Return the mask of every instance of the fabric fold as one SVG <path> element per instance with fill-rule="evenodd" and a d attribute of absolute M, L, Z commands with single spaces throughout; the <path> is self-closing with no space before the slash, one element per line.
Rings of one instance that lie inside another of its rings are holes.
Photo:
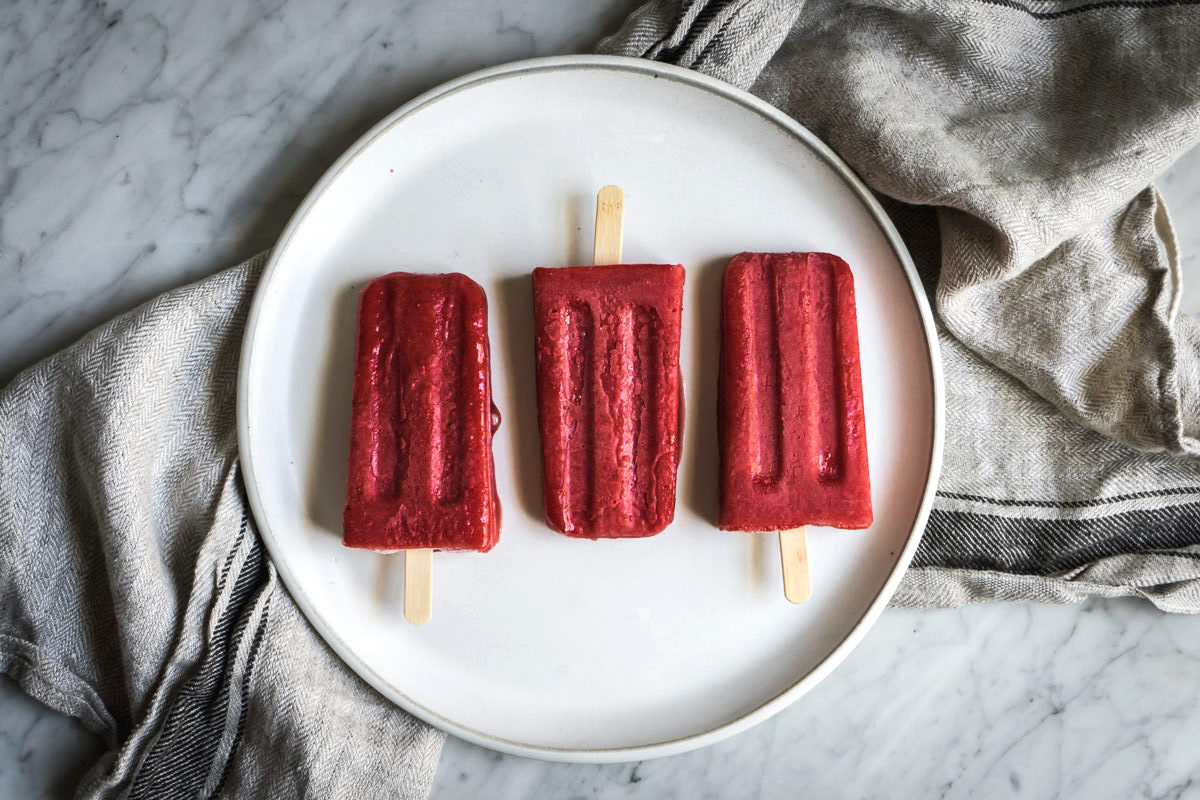
<path fill-rule="evenodd" d="M 946 453 L 933 514 L 897 602 L 908 605 L 951 605 L 989 599 L 1073 602 L 1090 595 L 1136 594 L 1172 611 L 1200 611 L 1195 589 L 1200 577 L 1200 524 L 1193 501 L 1200 482 L 1196 440 L 1200 346 L 1193 321 L 1176 311 L 1180 288 L 1175 240 L 1152 180 L 1200 138 L 1200 8 L 1193 4 L 1069 3 L 906 0 L 810 1 L 799 4 L 745 3 L 731 16 L 726 3 L 648 3 L 602 46 L 608 52 L 630 51 L 697 69 L 744 87 L 780 108 L 826 141 L 883 200 L 913 254 L 937 316 L 947 395 Z M 738 24 L 754 17 L 757 35 Z"/>
<path fill-rule="evenodd" d="M 77 717 L 112 748 L 85 777 L 78 796 L 136 798 L 351 796 L 425 797 L 444 736 L 389 703 L 343 665 L 305 620 L 281 586 L 250 518 L 237 461 L 235 399 L 242 328 L 265 255 L 192 285 L 172 291 L 102 326 L 68 349 L 24 371 L 0 393 L 0 667 L 29 693 L 61 712 Z"/>

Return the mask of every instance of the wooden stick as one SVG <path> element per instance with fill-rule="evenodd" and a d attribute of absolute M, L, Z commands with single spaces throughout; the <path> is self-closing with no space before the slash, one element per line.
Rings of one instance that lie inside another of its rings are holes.
<path fill-rule="evenodd" d="M 422 625 L 430 621 L 432 608 L 432 589 L 431 574 L 433 549 L 410 549 L 405 552 L 404 616 L 411 624 Z"/>
<path fill-rule="evenodd" d="M 811 581 L 809 563 L 807 554 L 806 525 L 799 528 L 778 532 L 779 539 L 785 597 L 792 603 L 802 603 L 809 599 L 811 592 Z"/>
<path fill-rule="evenodd" d="M 608 185 L 601 188 L 597 195 L 593 265 L 612 265 L 621 263 L 624 207 L 624 195 L 620 186 Z"/>

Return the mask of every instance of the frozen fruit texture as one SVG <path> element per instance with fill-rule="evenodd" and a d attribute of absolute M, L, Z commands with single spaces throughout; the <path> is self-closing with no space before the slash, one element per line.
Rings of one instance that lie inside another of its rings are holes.
<path fill-rule="evenodd" d="M 589 539 L 643 537 L 661 532 L 673 519 L 683 409 L 679 363 L 680 328 L 684 271 L 680 265 L 610 265 L 586 267 L 542 268 L 533 270 L 539 419 L 541 433 L 545 519 L 552 528 L 567 535 Z"/>
<path fill-rule="evenodd" d="M 397 272 L 374 279 L 364 288 L 359 301 L 355 379 L 353 391 L 348 482 L 343 522 L 343 544 L 382 552 L 420 548 L 488 551 L 499 538 L 500 514 L 491 444 L 499 417 L 492 403 L 486 296 L 479 285 L 462 274 L 429 275 Z"/>
<path fill-rule="evenodd" d="M 806 524 L 863 529 L 873 522 L 853 280 L 849 266 L 839 257 L 825 253 L 741 253 L 730 262 L 724 275 L 719 425 L 721 460 L 719 527 L 728 530 L 765 531 L 792 529 Z"/>

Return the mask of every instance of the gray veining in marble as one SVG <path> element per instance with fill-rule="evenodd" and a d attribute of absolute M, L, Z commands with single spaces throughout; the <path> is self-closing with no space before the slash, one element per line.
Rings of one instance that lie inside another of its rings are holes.
<path fill-rule="evenodd" d="M 270 246 L 302 197 L 329 164 L 375 121 L 421 91 L 480 67 L 533 56 L 588 50 L 600 36 L 616 27 L 636 2 L 624 1 L 558 0 L 516 2 L 365 0 L 331 3 L 320 0 L 250 3 L 243 0 L 92 3 L 79 0 L 50 4 L 26 0 L 0 7 L 0 133 L 0 343 L 0 383 L 19 368 L 65 344 L 94 325 L 163 290 L 200 277 Z"/>
<path fill-rule="evenodd" d="M 42 3 L 20 0 L 0 7 L 0 356 L 0 382 L 109 317 L 164 289 L 201 277 L 270 245 L 305 192 L 334 158 L 378 118 L 426 88 L 479 67 L 535 55 L 584 51 L 621 21 L 637 0 L 410 1 L 394 0 L 223 2 Z M 1143 603 L 1109 602 L 1070 607 L 995 605 L 940 612 L 888 611 L 848 661 L 801 702 L 759 727 L 705 750 L 650 762 L 605 766 L 552 764 L 504 756 L 454 740 L 448 742 L 431 797 L 438 798 L 969 797 L 1200 798 L 1200 620 L 1162 615 Z M 66 797 L 100 751 L 96 738 L 0 681 L 0 798 Z M 1173 213 L 1188 280 L 1182 309 L 1200 315 L 1200 150 L 1167 171 L 1160 184 Z"/>
<path fill-rule="evenodd" d="M 889 610 L 846 662 L 799 703 L 754 730 L 701 751 L 642 763 L 605 766 L 553 764 L 503 757 L 455 740 L 448 743 L 433 792 L 433 798 L 507 797 L 688 798 L 762 797 L 1019 798 L 1085 797 L 1090 798 L 1195 797 L 1200 790 L 1200 706 L 1195 676 L 1200 668 L 1200 624 L 1195 619 L 1165 616 L 1133 601 L 1068 606 L 996 605 L 935 612 Z"/>
<path fill-rule="evenodd" d="M 15 683 L 6 678 L 0 678 L 0 798 L 70 797 L 77 782 L 90 768 L 102 752 L 101 742 L 72 720 L 59 715 L 22 693 Z"/>

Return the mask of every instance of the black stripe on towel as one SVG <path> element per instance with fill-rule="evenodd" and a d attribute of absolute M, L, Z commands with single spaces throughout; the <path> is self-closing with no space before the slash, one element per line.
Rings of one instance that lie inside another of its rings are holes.
<path fill-rule="evenodd" d="M 1013 507 L 1061 508 L 1068 509 L 1095 507 L 1134 500 L 1200 494 L 1200 487 L 1192 486 L 1143 491 L 1105 497 L 1068 501 L 1021 500 L 992 498 L 973 494 L 950 492 L 937 492 L 938 497 L 949 499 L 956 499 L 1000 506 Z"/>
<path fill-rule="evenodd" d="M 1138 510 L 1087 519 L 1035 519 L 933 509 L 913 563 L 916 567 L 942 567 L 1000 571 L 1019 574 L 1042 575 L 1083 566 L 1099 559 L 1123 554 L 1157 551 L 1200 545 L 1200 503 L 1188 503 L 1156 509 Z"/>
<path fill-rule="evenodd" d="M 701 9 L 684 37 L 679 44 L 673 47 L 665 48 L 656 55 L 655 60 L 670 63 L 677 63 L 679 58 L 693 47 L 699 37 L 711 26 L 718 15 L 728 7 L 732 5 L 735 0 L 711 0 Z M 718 30 L 704 50 L 707 51 L 722 33 Z"/>
<path fill-rule="evenodd" d="M 130 794 L 131 800 L 150 800 L 199 797 L 212 770 L 226 727 L 231 692 L 240 690 L 244 697 L 266 618 L 264 613 L 251 629 L 251 618 L 256 601 L 268 582 L 268 567 L 262 546 L 249 530 L 247 517 L 243 516 L 241 530 L 231 553 L 237 551 L 248 536 L 252 537 L 250 552 L 238 571 L 231 590 L 228 603 L 217 621 L 200 662 L 172 701 L 157 738 L 151 747 L 135 777 Z M 246 635 L 254 636 L 249 661 L 243 673 L 241 687 L 233 687 L 234 660 Z M 219 597 L 223 592 L 230 564 L 227 559 L 217 591 Z M 237 732 L 239 741 L 246 708 L 243 704 Z M 237 750 L 236 740 L 228 756 Z"/>
<path fill-rule="evenodd" d="M 249 705 L 249 692 L 255 664 L 270 613 L 270 597 L 268 596 L 259 624 L 255 632 L 243 677 L 240 689 L 241 707 L 237 724 L 235 742 L 224 767 L 220 780 L 212 796 L 219 796 L 227 780 L 234 761 L 233 756 L 244 733 L 246 716 Z"/>

